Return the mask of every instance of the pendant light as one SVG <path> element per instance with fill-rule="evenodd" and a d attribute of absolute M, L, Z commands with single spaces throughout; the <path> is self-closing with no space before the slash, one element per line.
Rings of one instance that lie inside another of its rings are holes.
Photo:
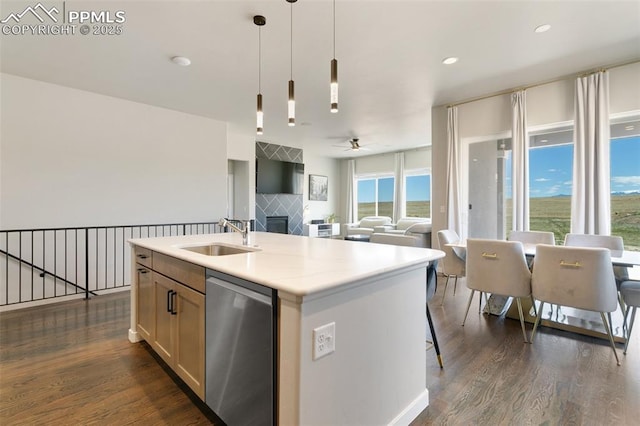
<path fill-rule="evenodd" d="M 293 4 L 298 0 L 285 0 L 291 4 L 291 20 L 290 18 L 291 23 L 290 38 L 291 42 L 290 59 L 290 79 L 288 83 L 288 126 L 295 126 L 295 99 L 293 75 L 293 13 Z"/>
<path fill-rule="evenodd" d="M 259 15 L 253 16 L 253 21 L 256 26 L 258 26 L 259 34 L 259 50 L 258 83 L 257 108 L 256 117 L 256 131 L 257 135 L 263 135 L 263 122 L 264 118 L 262 105 L 261 82 L 261 27 L 266 24 L 266 17 Z"/>
<path fill-rule="evenodd" d="M 333 58 L 331 61 L 331 69 L 330 92 L 330 109 L 331 113 L 338 113 L 338 64 L 335 56 L 335 0 L 333 0 Z"/>

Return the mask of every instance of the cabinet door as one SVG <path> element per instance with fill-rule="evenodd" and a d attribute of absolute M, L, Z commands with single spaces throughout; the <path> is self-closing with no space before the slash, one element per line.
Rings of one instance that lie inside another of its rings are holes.
<path fill-rule="evenodd" d="M 173 317 L 176 316 L 171 312 L 176 312 L 175 305 L 176 295 L 174 294 L 177 283 L 161 275 L 154 272 L 153 277 L 155 292 L 155 335 L 152 346 L 155 350 L 168 365 L 173 366 L 175 338 L 175 330 Z"/>
<path fill-rule="evenodd" d="M 203 401 L 205 398 L 205 342 L 205 335 L 204 331 L 205 323 L 205 296 L 185 286 L 177 284 L 177 314 L 175 318 L 176 324 L 176 347 L 174 359 L 176 372 Z"/>
<path fill-rule="evenodd" d="M 156 302 L 154 289 L 153 274 L 151 270 L 141 265 L 137 264 L 137 289 L 138 293 L 137 298 L 137 330 L 146 341 L 151 344 L 154 336 L 154 324 L 155 306 Z"/>

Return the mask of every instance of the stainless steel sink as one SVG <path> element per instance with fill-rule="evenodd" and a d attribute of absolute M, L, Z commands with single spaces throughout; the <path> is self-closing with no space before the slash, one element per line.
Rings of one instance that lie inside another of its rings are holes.
<path fill-rule="evenodd" d="M 205 244 L 207 245 L 187 246 L 180 247 L 182 249 L 209 256 L 223 256 L 228 255 L 250 253 L 258 250 L 247 247 L 242 247 L 219 244 Z"/>

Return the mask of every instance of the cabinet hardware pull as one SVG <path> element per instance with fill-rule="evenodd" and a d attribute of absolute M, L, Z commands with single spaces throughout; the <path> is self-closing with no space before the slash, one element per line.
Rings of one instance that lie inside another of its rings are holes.
<path fill-rule="evenodd" d="M 148 270 L 140 268 L 139 270 L 138 268 L 138 272 L 142 274 L 145 274 L 149 272 Z"/>
<path fill-rule="evenodd" d="M 137 256 L 142 259 L 146 259 L 149 257 L 146 255 L 142 254 L 138 254 Z"/>
<path fill-rule="evenodd" d="M 173 291 L 171 297 L 171 314 L 173 315 L 177 315 L 177 311 L 173 310 L 175 309 L 175 300 L 174 296 L 178 295 L 176 291 Z"/>
<path fill-rule="evenodd" d="M 172 304 L 172 296 L 173 290 L 168 290 L 167 295 L 167 312 L 172 313 L 173 309 Z"/>

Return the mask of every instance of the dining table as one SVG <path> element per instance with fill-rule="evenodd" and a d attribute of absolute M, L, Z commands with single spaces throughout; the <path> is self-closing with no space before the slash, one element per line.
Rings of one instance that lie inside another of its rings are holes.
<path fill-rule="evenodd" d="M 557 329 L 609 340 L 604 327 L 599 313 L 590 311 L 550 304 L 545 304 L 540 323 L 541 325 Z M 496 295 L 491 295 L 485 304 L 484 313 L 499 315 L 505 314 L 507 318 L 519 320 L 518 306 L 512 305 L 512 298 Z M 628 250 L 610 250 L 612 266 L 632 267 L 640 265 L 640 252 Z M 611 314 L 612 326 L 612 333 L 615 341 L 625 343 L 624 314 L 619 306 L 616 311 Z M 536 318 L 532 298 L 522 298 L 522 307 L 525 322 L 533 324 Z M 466 240 L 455 243 L 447 244 L 447 246 L 452 247 L 460 257 L 464 257 L 466 253 Z M 534 259 L 536 251 L 536 244 L 522 243 L 526 257 Z M 536 308 L 541 305 L 537 303 Z"/>

